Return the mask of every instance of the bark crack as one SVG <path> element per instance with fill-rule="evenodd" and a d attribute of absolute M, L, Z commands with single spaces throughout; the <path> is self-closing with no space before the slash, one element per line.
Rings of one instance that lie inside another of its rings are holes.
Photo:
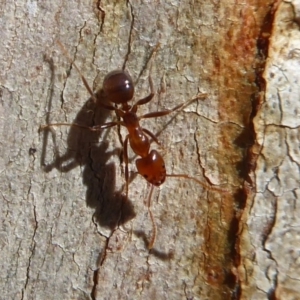
<path fill-rule="evenodd" d="M 23 289 L 22 290 L 22 294 L 21 298 L 22 300 L 26 298 L 25 296 L 25 292 L 29 281 L 30 279 L 30 271 L 33 255 L 34 257 L 36 245 L 35 239 L 36 233 L 38 229 L 38 223 L 35 204 L 33 204 L 33 212 L 35 224 L 32 236 L 31 247 L 31 252 L 28 258 L 28 260 L 26 272 L 26 278 Z M 31 184 L 27 195 L 27 196 L 29 195 L 31 187 Z M 27 199 L 28 201 L 28 196 Z"/>

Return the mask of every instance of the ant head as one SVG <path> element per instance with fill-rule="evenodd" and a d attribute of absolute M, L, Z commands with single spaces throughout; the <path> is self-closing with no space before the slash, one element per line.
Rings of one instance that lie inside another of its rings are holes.
<path fill-rule="evenodd" d="M 134 85 L 130 75 L 125 71 L 121 70 L 116 70 L 107 74 L 103 82 L 103 89 L 104 93 L 107 98 L 107 100 L 112 102 L 116 104 L 122 104 L 126 103 L 132 99 L 133 98 L 134 90 Z"/>

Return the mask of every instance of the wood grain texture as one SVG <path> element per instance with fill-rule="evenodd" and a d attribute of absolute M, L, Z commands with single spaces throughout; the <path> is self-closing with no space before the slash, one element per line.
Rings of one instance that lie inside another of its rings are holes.
<path fill-rule="evenodd" d="M 0 73 L 1 92 L 0 119 L 2 134 L 0 166 L 1 216 L 0 242 L 2 255 L 1 268 L 1 299 L 239 299 L 246 288 L 241 267 L 244 261 L 240 232 L 247 219 L 242 213 L 247 201 L 244 184 L 248 177 L 248 149 L 254 142 L 252 121 L 253 101 L 259 94 L 256 72 L 260 62 L 258 41 L 272 8 L 273 1 L 264 0 L 263 5 L 254 1 L 228 1 L 224 2 L 198 1 L 25 1 L 0 3 L 2 29 L 0 49 L 1 68 Z M 109 71 L 124 67 L 130 72 L 136 85 L 135 100 L 142 98 L 149 93 L 148 77 L 151 72 L 156 92 L 155 100 L 140 109 L 139 114 L 174 107 L 202 92 L 208 93 L 207 99 L 194 102 L 178 114 L 143 121 L 143 126 L 157 134 L 162 145 L 159 149 L 164 156 L 168 173 L 180 173 L 192 175 L 209 184 L 228 189 L 227 194 L 208 190 L 190 180 L 168 178 L 163 186 L 155 191 L 152 207 L 158 230 L 155 248 L 149 252 L 147 245 L 152 229 L 145 202 L 150 188 L 142 177 L 135 175 L 134 155 L 130 152 L 132 181 L 130 186 L 128 203 L 124 203 L 124 168 L 121 143 L 127 133 L 122 129 L 114 128 L 96 133 L 72 127 L 60 127 L 38 133 L 39 125 L 54 122 L 75 122 L 85 125 L 101 124 L 115 118 L 114 114 L 93 106 L 79 75 L 58 46 L 57 39 L 62 43 L 95 92 L 100 88 L 104 77 Z M 151 58 L 153 50 L 159 43 L 158 52 Z M 242 232 L 247 238 L 250 232 Z"/>

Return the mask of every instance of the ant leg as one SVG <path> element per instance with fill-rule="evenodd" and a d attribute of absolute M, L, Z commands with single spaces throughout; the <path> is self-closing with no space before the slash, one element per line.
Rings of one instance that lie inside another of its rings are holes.
<path fill-rule="evenodd" d="M 148 244 L 148 248 L 150 251 L 153 247 L 156 239 L 157 231 L 157 227 L 155 222 L 154 217 L 151 210 L 151 200 L 153 192 L 154 186 L 155 185 L 151 185 L 151 189 L 149 194 L 147 202 L 148 210 L 152 224 L 153 230 L 151 238 Z"/>
<path fill-rule="evenodd" d="M 152 118 L 164 116 L 169 114 L 175 111 L 182 109 L 186 106 L 190 104 L 190 103 L 199 99 L 204 99 L 208 96 L 207 95 L 206 93 L 201 93 L 203 94 L 200 94 L 196 97 L 191 99 L 191 100 L 185 102 L 178 105 L 172 109 L 167 110 L 163 111 L 149 113 L 139 117 L 139 119 Z"/>
<path fill-rule="evenodd" d="M 154 87 L 151 75 L 150 75 L 149 74 L 148 81 L 149 79 L 150 92 L 149 96 L 146 97 L 138 101 L 137 102 L 134 106 L 135 111 L 137 107 L 137 106 L 145 104 L 151 101 L 153 97 L 155 94 Z M 153 55 L 156 55 L 157 52 L 159 47 L 160 47 L 160 43 L 157 43 L 157 44 L 153 50 L 149 59 L 149 62 Z M 151 74 L 152 66 L 152 62 L 151 62 L 149 70 L 149 73 Z"/>
<path fill-rule="evenodd" d="M 144 128 L 142 128 L 143 132 L 147 134 L 159 145 L 161 145 L 156 136 L 150 131 Z"/>
<path fill-rule="evenodd" d="M 111 105 L 109 105 L 99 102 L 96 97 L 85 78 L 82 74 L 80 70 L 75 63 L 71 58 L 68 52 L 63 45 L 58 39 L 57 42 L 57 43 L 60 47 L 62 51 L 68 60 L 70 64 L 74 66 L 76 70 L 79 74 L 81 78 L 81 79 L 90 95 L 93 101 L 98 105 L 106 109 L 116 111 L 120 109 L 118 109 Z"/>
<path fill-rule="evenodd" d="M 190 176 L 186 174 L 166 174 L 167 177 L 171 177 L 184 178 L 193 180 L 205 188 L 205 189 L 210 190 L 211 190 L 223 193 L 228 193 L 228 190 L 220 188 L 215 187 L 210 185 L 211 184 L 205 183 L 194 177 Z"/>
<path fill-rule="evenodd" d="M 136 102 L 132 108 L 132 110 L 131 111 L 136 113 L 137 111 L 137 107 L 140 105 L 146 104 L 146 103 L 150 102 L 153 98 L 155 94 L 154 89 L 153 82 L 150 74 L 149 77 L 149 82 L 150 90 L 150 94 L 144 98 L 141 99 Z"/>
<path fill-rule="evenodd" d="M 116 126 L 116 125 L 120 125 L 124 126 L 123 122 L 108 122 L 106 123 L 105 123 L 101 125 L 97 125 L 90 127 L 91 129 L 89 130 L 94 131 L 100 131 L 100 130 Z"/>
<path fill-rule="evenodd" d="M 137 109 L 137 106 L 145 104 L 151 101 L 155 93 L 154 87 L 151 75 L 152 65 L 152 61 L 150 64 L 148 80 L 149 80 L 150 92 L 150 94 L 146 97 L 137 101 L 133 108 L 135 111 L 136 113 Z M 157 43 L 157 44 L 153 50 L 149 58 L 148 63 L 152 57 L 153 56 L 155 56 L 159 47 L 160 47 L 160 43 Z"/>
<path fill-rule="evenodd" d="M 126 202 L 128 199 L 129 183 L 129 179 L 128 162 L 129 164 L 128 157 L 128 143 L 129 135 L 127 135 L 124 141 L 124 149 L 123 147 L 124 153 L 125 170 L 126 192 Z"/>
<path fill-rule="evenodd" d="M 39 129 L 42 130 L 44 130 L 50 127 L 57 126 L 66 126 L 82 128 L 87 129 L 91 131 L 99 131 L 103 129 L 109 128 L 118 125 L 123 125 L 123 123 L 121 122 L 110 122 L 100 125 L 96 125 L 91 127 L 82 125 L 75 123 L 53 123 L 51 124 L 41 125 Z"/>

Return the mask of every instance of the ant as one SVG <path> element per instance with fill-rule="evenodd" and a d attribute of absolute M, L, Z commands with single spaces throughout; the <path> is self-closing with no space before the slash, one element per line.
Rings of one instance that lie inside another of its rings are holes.
<path fill-rule="evenodd" d="M 52 126 L 74 126 L 87 129 L 91 131 L 98 131 L 119 125 L 126 127 L 128 133 L 125 138 L 123 147 L 124 153 L 125 170 L 126 192 L 126 201 L 128 200 L 129 182 L 129 175 L 128 166 L 129 162 L 128 155 L 128 142 L 133 152 L 139 157 L 135 161 L 138 173 L 144 177 L 151 185 L 151 189 L 148 196 L 147 205 L 153 228 L 152 236 L 148 244 L 148 250 L 152 249 L 155 242 L 157 231 L 155 221 L 150 206 L 154 186 L 158 186 L 162 185 L 167 177 L 179 177 L 193 180 L 205 188 L 221 192 L 226 192 L 226 190 L 214 187 L 195 178 L 186 174 L 167 174 L 164 159 L 157 150 L 150 150 L 151 142 L 150 138 L 160 146 L 160 143 L 155 135 L 150 131 L 140 126 L 140 120 L 145 119 L 161 117 L 182 109 L 193 101 L 206 98 L 208 94 L 204 93 L 198 94 L 195 98 L 180 104 L 173 108 L 162 111 L 152 112 L 139 116 L 137 115 L 138 107 L 148 103 L 152 100 L 155 94 L 153 83 L 151 76 L 149 75 L 150 94 L 147 96 L 137 101 L 133 106 L 128 103 L 134 98 L 134 86 L 133 81 L 129 73 L 124 70 L 116 70 L 108 73 L 104 79 L 102 89 L 104 96 L 111 104 L 106 104 L 98 101 L 96 96 L 90 87 L 85 78 L 62 44 L 58 40 L 58 44 L 69 61 L 75 68 L 79 74 L 83 82 L 93 101 L 102 108 L 114 111 L 119 119 L 119 121 L 114 121 L 90 127 L 74 123 L 54 123 L 45 125 L 41 125 L 40 129 L 43 130 Z"/>

